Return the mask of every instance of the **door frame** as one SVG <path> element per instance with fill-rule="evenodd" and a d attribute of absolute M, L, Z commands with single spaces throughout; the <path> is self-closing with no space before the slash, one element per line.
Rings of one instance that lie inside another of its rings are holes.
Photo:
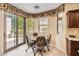
<path fill-rule="evenodd" d="M 6 16 L 13 17 L 9 15 L 6 15 L 5 12 L 6 12 L 8 11 L 4 11 L 4 19 L 3 18 L 4 22 L 3 20 L 4 27 L 3 38 L 3 53 L 5 53 L 18 47 L 26 43 L 25 37 L 26 35 L 26 18 L 24 17 L 23 16 L 24 20 L 24 28 L 23 26 L 24 30 L 23 36 L 24 40 L 23 38 L 23 43 L 19 44 L 18 43 L 18 17 L 17 19 L 18 15 L 16 15 L 16 45 L 15 46 L 8 49 L 6 49 L 6 25 L 5 27 L 6 23 Z M 9 12 L 7 12 L 12 14 L 14 13 Z M 14 15 L 15 15 L 16 14 L 14 14 Z"/>
<path fill-rule="evenodd" d="M 18 15 L 16 18 L 16 28 L 17 32 L 16 32 L 17 34 L 16 38 L 17 40 L 17 45 L 23 45 L 22 44 L 26 42 L 24 42 L 25 40 L 25 32 L 26 34 L 25 24 L 26 20 L 25 22 L 25 17 L 23 17 L 23 27 L 24 25 L 23 30 L 23 43 L 21 43 L 19 44 L 18 41 L 19 41 L 18 34 Z M 21 17 L 22 17 L 22 16 L 21 15 Z"/>

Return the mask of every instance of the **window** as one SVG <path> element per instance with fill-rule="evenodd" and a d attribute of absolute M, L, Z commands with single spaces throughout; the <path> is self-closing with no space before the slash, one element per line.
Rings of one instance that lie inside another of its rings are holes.
<path fill-rule="evenodd" d="M 57 34 L 62 33 L 62 13 L 61 13 L 57 15 L 57 33 L 59 33 Z"/>
<path fill-rule="evenodd" d="M 39 31 L 42 32 L 47 32 L 48 30 L 48 18 L 46 17 L 42 17 L 44 18 L 40 18 L 40 24 L 39 29 L 40 27 Z"/>
<path fill-rule="evenodd" d="M 33 21 L 32 17 L 29 17 L 28 20 L 28 28 L 29 32 L 33 32 Z"/>

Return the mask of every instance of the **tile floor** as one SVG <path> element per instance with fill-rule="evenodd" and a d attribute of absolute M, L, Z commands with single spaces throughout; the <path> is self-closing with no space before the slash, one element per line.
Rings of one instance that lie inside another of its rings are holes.
<path fill-rule="evenodd" d="M 27 54 L 25 50 L 26 50 L 27 46 L 26 44 L 25 44 L 12 50 L 4 54 L 3 56 L 34 56 L 33 52 L 31 48 L 27 51 Z M 43 55 L 46 56 L 65 56 L 67 55 L 58 49 L 54 47 L 50 47 L 50 51 L 46 50 L 46 52 L 43 52 Z M 41 56 L 41 54 L 39 53 L 37 53 L 36 56 Z"/>

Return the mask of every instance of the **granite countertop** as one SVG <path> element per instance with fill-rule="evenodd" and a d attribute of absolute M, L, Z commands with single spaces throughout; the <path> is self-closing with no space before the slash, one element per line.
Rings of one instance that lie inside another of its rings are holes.
<path fill-rule="evenodd" d="M 75 38 L 67 36 L 69 37 L 66 37 L 70 40 L 77 41 L 79 41 L 79 37 L 75 37 Z"/>

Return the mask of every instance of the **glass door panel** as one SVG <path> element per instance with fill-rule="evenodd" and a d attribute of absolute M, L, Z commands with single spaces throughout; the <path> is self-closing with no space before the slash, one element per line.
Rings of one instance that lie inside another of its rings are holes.
<path fill-rule="evenodd" d="M 25 43 L 25 32 L 24 34 L 25 30 L 25 26 L 24 28 L 25 22 L 25 21 L 24 17 L 23 17 L 16 15 L 15 15 L 11 13 L 5 12 L 4 23 L 4 52 L 6 52 L 12 49 L 21 45 L 21 44 Z"/>
<path fill-rule="evenodd" d="M 24 18 L 20 16 L 18 16 L 18 44 L 20 44 L 24 42 Z"/>
<path fill-rule="evenodd" d="M 12 47 L 16 46 L 16 20 L 14 15 L 6 15 L 5 19 L 6 17 L 6 26 L 5 24 L 6 28 L 6 32 L 5 30 L 6 38 L 6 49 L 8 49 Z"/>

